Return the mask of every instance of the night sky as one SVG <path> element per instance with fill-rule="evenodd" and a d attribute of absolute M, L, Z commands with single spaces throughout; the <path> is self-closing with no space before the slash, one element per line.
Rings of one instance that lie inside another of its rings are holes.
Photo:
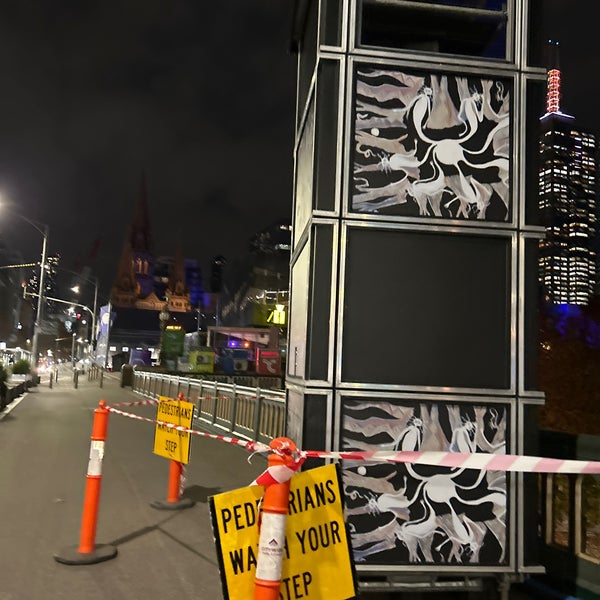
<path fill-rule="evenodd" d="M 106 293 L 112 283 L 138 191 L 142 172 L 146 174 L 151 225 L 156 254 L 174 255 L 177 237 L 183 240 L 184 253 L 206 265 L 214 254 L 234 255 L 244 251 L 250 234 L 291 213 L 293 132 L 295 109 L 295 59 L 289 51 L 291 5 L 288 1 L 258 0 L 208 3 L 189 0 L 170 2 L 147 0 L 108 1 L 20 0 L 0 4 L 0 54 L 2 81 L 0 99 L 0 192 L 27 217 L 50 225 L 49 252 L 61 252 L 63 266 L 72 269 L 85 262 L 96 239 L 101 243 L 92 270 L 100 277 Z M 1 218 L 0 232 L 30 260 L 39 259 L 41 236 L 24 221 Z"/>
<path fill-rule="evenodd" d="M 21 214 L 50 226 L 49 252 L 61 252 L 63 266 L 72 270 L 88 263 L 101 280 L 103 295 L 107 295 L 115 274 L 126 230 L 130 222 L 142 172 L 146 174 L 150 215 L 156 254 L 174 255 L 177 237 L 182 239 L 185 255 L 198 259 L 206 271 L 213 255 L 222 254 L 232 259 L 244 252 L 250 235 L 273 222 L 291 215 L 296 59 L 289 51 L 292 0 L 235 0 L 211 3 L 185 0 L 169 3 L 156 0 L 99 1 L 63 0 L 12 0 L 0 4 L 0 59 L 2 78 L 0 98 L 0 192 Z M 563 72 L 563 110 L 576 116 L 581 125 L 600 135 L 600 121 L 597 116 L 600 64 L 597 39 L 598 0 L 543 0 L 546 16 L 540 27 L 561 41 L 561 64 Z M 28 260 L 39 260 L 42 236 L 24 222 L 0 211 L 0 234 Z M 94 258 L 89 253 L 97 242 L 100 246 Z"/>

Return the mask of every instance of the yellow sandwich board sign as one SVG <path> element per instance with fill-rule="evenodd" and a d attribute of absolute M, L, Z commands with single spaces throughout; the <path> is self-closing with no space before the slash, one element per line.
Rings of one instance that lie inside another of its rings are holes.
<path fill-rule="evenodd" d="M 350 545 L 345 526 L 339 473 L 334 464 L 296 474 L 291 480 L 289 514 L 287 519 L 280 600 L 308 599 L 349 600 L 356 597 L 356 587 Z M 264 491 L 262 486 L 253 486 L 216 495 L 210 498 L 210 505 L 224 596 L 225 600 L 245 600 L 254 597 L 254 581 L 258 552 L 259 526 L 259 507 Z"/>
<path fill-rule="evenodd" d="M 154 446 L 153 453 L 186 464 L 188 463 L 190 447 L 190 433 L 177 430 L 166 425 L 157 423 L 155 431 Z M 156 420 L 186 428 L 191 429 L 194 405 L 186 401 L 171 399 L 160 395 L 157 411 Z"/>

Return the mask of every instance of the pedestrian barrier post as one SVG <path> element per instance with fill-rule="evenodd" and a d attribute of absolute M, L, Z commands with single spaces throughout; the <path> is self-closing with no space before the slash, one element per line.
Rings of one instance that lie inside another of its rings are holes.
<path fill-rule="evenodd" d="M 98 408 L 95 409 L 87 474 L 79 546 L 77 547 L 70 547 L 55 555 L 55 560 L 61 563 L 70 565 L 85 564 L 91 564 L 104 561 L 113 558 L 117 555 L 117 548 L 109 544 L 99 545 L 95 544 L 96 527 L 99 504 L 102 474 L 102 463 L 107 432 L 109 411 L 104 400 L 100 400 Z"/>
<path fill-rule="evenodd" d="M 99 387 L 102 388 L 103 386 L 104 368 L 101 368 L 100 370 Z"/>
<path fill-rule="evenodd" d="M 279 600 L 280 596 L 279 592 L 282 578 L 282 567 L 285 542 L 285 530 L 287 517 L 289 510 L 289 499 L 290 479 L 282 483 L 273 483 L 266 487 L 262 503 L 262 511 L 255 581 L 255 600 Z M 295 461 L 292 455 L 296 448 L 294 441 L 281 437 L 270 441 L 270 449 L 278 450 L 286 454 L 271 453 L 268 458 L 268 469 L 290 465 Z"/>
<path fill-rule="evenodd" d="M 52 389 L 53 385 L 53 374 L 52 369 L 49 374 L 49 388 Z"/>
<path fill-rule="evenodd" d="M 181 462 L 174 460 L 170 460 L 169 480 L 168 484 L 167 501 L 157 500 L 150 503 L 153 508 L 164 510 L 178 510 L 192 507 L 196 503 L 190 498 L 182 496 L 182 482 L 184 475 L 184 466 Z M 186 401 L 182 392 L 178 393 L 178 400 Z"/>

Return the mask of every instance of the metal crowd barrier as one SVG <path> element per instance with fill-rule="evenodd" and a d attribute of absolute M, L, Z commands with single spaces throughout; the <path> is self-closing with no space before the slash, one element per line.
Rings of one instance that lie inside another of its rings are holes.
<path fill-rule="evenodd" d="M 285 391 L 246 386 L 217 380 L 206 380 L 181 376 L 141 371 L 134 371 L 132 390 L 151 399 L 163 396 L 174 398 L 181 393 L 196 406 L 194 419 L 199 425 L 214 431 L 245 439 L 269 444 L 270 440 L 285 435 L 286 411 Z M 259 384 L 261 378 L 252 378 Z M 223 375 L 223 379 L 230 379 Z"/>

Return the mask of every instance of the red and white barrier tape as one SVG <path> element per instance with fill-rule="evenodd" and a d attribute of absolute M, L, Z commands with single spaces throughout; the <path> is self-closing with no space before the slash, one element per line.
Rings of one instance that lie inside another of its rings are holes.
<path fill-rule="evenodd" d="M 399 452 L 387 451 L 331 452 L 309 451 L 300 451 L 305 458 L 322 458 L 376 462 L 406 463 L 448 467 L 510 472 L 545 473 L 600 474 L 600 461 L 593 461 L 563 460 L 559 459 L 503 454 L 473 453 L 433 452 L 403 451 Z"/>
<path fill-rule="evenodd" d="M 262 485 L 267 486 L 273 483 L 283 483 L 292 477 L 300 468 L 303 462 L 308 458 L 377 462 L 406 463 L 454 468 L 464 468 L 480 470 L 533 473 L 592 474 L 600 474 L 600 461 L 589 461 L 569 460 L 505 454 L 403 451 L 312 451 L 298 450 L 295 454 L 295 461 L 292 465 L 270 467 L 249 485 Z M 251 452 L 259 453 L 274 452 L 270 447 L 262 443 L 203 432 L 122 411 L 107 404 L 106 409 L 117 414 L 138 420 L 161 425 L 180 431 L 241 446 Z"/>
<path fill-rule="evenodd" d="M 110 406 L 114 407 L 123 406 L 134 406 L 151 405 L 155 405 L 159 403 L 159 399 L 147 399 L 149 400 L 145 400 L 130 402 L 121 402 L 110 405 Z"/>
<path fill-rule="evenodd" d="M 107 405 L 106 409 L 113 413 L 130 418 L 163 426 L 179 431 L 185 432 L 196 435 L 225 442 L 244 447 L 248 451 L 256 453 L 262 453 L 271 452 L 271 449 L 266 445 L 259 442 L 250 441 L 223 435 L 211 434 L 179 426 L 163 421 L 149 418 L 119 410 Z"/>

